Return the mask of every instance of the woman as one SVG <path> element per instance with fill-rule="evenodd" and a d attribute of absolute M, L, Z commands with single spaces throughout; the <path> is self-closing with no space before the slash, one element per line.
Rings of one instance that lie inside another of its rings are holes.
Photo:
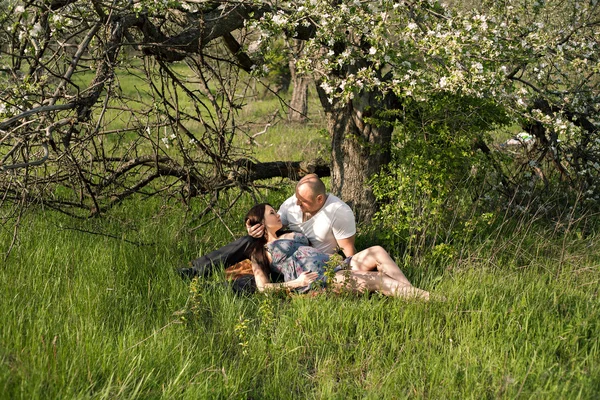
<path fill-rule="evenodd" d="M 255 206 L 247 213 L 245 220 L 247 226 L 263 224 L 265 231 L 264 236 L 256 241 L 251 251 L 251 260 L 257 286 L 260 291 L 277 288 L 289 288 L 301 293 L 309 291 L 317 281 L 333 284 L 337 289 L 345 286 L 360 292 L 365 291 L 378 291 L 386 295 L 429 299 L 429 293 L 412 286 L 397 265 L 383 248 L 375 246 L 362 251 L 347 259 L 334 269 L 335 275 L 334 282 L 326 282 L 325 265 L 331 256 L 310 247 L 308 240 L 304 234 L 292 232 L 285 233 L 279 232 L 282 228 L 281 219 L 271 205 L 263 203 Z M 284 275 L 284 283 L 271 283 L 268 277 L 271 271 Z M 350 271 L 343 271 L 349 267 Z"/>

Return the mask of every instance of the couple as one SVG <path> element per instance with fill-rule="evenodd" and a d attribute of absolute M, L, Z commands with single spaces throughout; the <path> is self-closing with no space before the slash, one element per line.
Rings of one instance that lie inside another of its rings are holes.
<path fill-rule="evenodd" d="M 338 198 L 326 192 L 323 182 L 313 173 L 302 178 L 296 186 L 295 195 L 286 200 L 277 213 L 269 204 L 260 204 L 253 207 L 248 213 L 245 220 L 249 235 L 192 262 L 192 267 L 179 271 L 186 276 L 204 275 L 217 265 L 222 264 L 226 267 L 248 258 L 251 260 L 257 288 L 262 291 L 270 288 L 285 287 L 300 292 L 311 290 L 315 281 L 325 282 L 325 264 L 338 248 L 342 250 L 347 258 L 342 264 L 335 268 L 334 282 L 327 282 L 335 287 L 348 286 L 358 291 L 377 291 L 390 296 L 429 298 L 429 293 L 413 287 L 393 260 L 383 248 L 378 245 L 356 253 L 354 245 L 356 230 L 354 216 L 350 207 Z M 271 283 L 269 277 L 271 272 L 283 275 L 285 283 Z M 281 233 L 282 226 L 286 226 L 293 232 Z M 352 279 L 352 285 L 343 285 L 346 279 Z"/>

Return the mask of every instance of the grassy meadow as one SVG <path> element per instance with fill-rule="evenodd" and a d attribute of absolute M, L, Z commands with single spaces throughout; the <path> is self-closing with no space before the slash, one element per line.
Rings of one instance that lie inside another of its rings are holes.
<path fill-rule="evenodd" d="M 298 398 L 331 399 L 363 398 L 374 399 L 428 398 L 435 399 L 592 399 L 600 397 L 600 298 L 600 234 L 592 224 L 580 230 L 576 225 L 524 220 L 502 219 L 465 242 L 452 258 L 406 262 L 400 249 L 389 249 L 416 286 L 447 297 L 446 301 L 419 302 L 381 297 L 322 294 L 316 296 L 234 295 L 224 282 L 223 273 L 190 284 L 174 273 L 177 267 L 244 234 L 242 217 L 254 201 L 247 195 L 227 213 L 208 223 L 194 218 L 204 207 L 200 200 L 187 208 L 177 201 L 154 198 L 126 202 L 101 218 L 78 221 L 47 210 L 31 209 L 24 215 L 17 243 L 0 270 L 0 399 L 279 399 Z M 305 128 L 280 123 L 258 138 L 258 158 L 263 161 L 314 156 L 328 143 L 317 131 L 322 127 L 317 118 Z M 277 206 L 292 192 L 292 183 L 275 179 L 262 193 L 263 199 Z M 6 252 L 12 240 L 12 226 L 0 228 L 0 253 Z M 252 106 L 269 114 L 278 102 L 266 101 Z M 365 235 L 358 240 L 360 248 L 374 243 Z"/>

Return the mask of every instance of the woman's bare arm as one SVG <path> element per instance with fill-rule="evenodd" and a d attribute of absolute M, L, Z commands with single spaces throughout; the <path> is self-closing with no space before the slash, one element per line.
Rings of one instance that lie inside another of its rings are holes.
<path fill-rule="evenodd" d="M 255 261 L 251 259 L 253 273 L 255 277 L 256 284 L 259 291 L 283 289 L 290 289 L 307 286 L 315 280 L 319 275 L 315 272 L 304 272 L 297 278 L 291 281 L 278 283 L 271 283 L 269 278 Z"/>

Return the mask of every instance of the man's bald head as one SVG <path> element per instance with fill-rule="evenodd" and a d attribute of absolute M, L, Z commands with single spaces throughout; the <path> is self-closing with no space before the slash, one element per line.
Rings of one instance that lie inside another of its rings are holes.
<path fill-rule="evenodd" d="M 324 184 L 316 174 L 312 173 L 306 175 L 299 180 L 296 187 L 296 190 L 300 189 L 300 186 L 308 188 L 313 195 L 313 197 L 319 195 L 326 195 L 326 189 Z"/>
<path fill-rule="evenodd" d="M 316 174 L 309 174 L 300 179 L 296 187 L 296 193 L 297 203 L 304 213 L 311 214 L 313 215 L 321 209 L 325 203 L 327 197 L 325 185 Z"/>

